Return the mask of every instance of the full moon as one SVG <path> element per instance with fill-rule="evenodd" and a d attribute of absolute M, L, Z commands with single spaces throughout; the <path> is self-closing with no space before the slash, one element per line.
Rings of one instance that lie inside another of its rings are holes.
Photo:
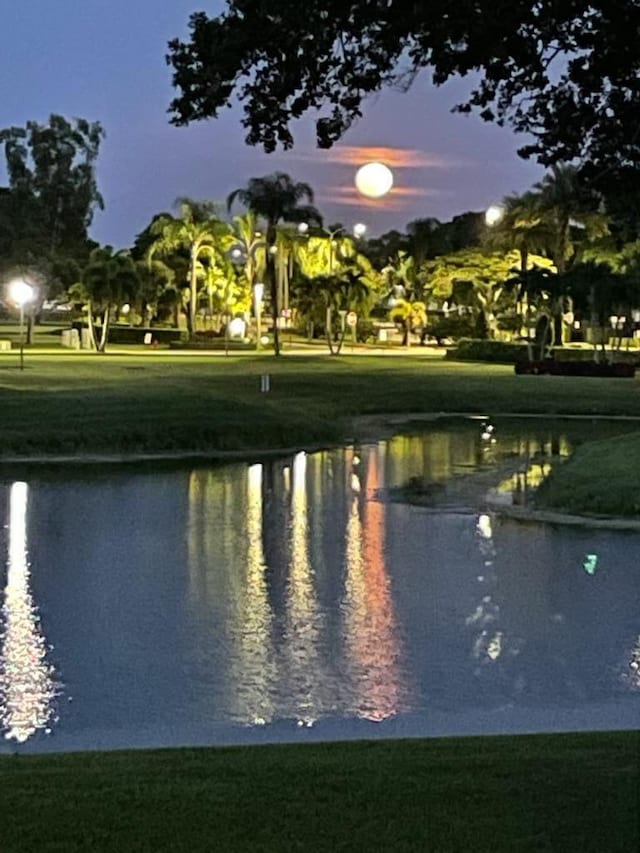
<path fill-rule="evenodd" d="M 364 165 L 358 169 L 355 178 L 355 183 L 356 187 L 361 194 L 369 198 L 380 198 L 389 192 L 393 185 L 393 172 L 385 165 L 378 162 L 372 162 Z"/>

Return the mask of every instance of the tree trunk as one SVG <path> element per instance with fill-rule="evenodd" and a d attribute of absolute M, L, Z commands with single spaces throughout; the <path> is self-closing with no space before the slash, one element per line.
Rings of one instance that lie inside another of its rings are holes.
<path fill-rule="evenodd" d="M 266 272 L 272 304 L 273 332 L 274 355 L 277 357 L 281 354 L 280 350 L 279 329 L 279 310 L 278 287 L 275 264 L 275 255 L 269 250 L 275 245 L 276 239 L 276 230 L 275 223 L 270 223 L 267 230 Z"/>
<path fill-rule="evenodd" d="M 89 334 L 93 349 L 98 353 L 98 343 L 96 339 L 94 322 L 93 321 L 93 307 L 91 301 L 88 301 L 87 306 L 87 319 Z"/>
<path fill-rule="evenodd" d="M 188 317 L 189 333 L 190 338 L 195 337 L 196 325 L 197 301 L 197 270 L 196 266 L 197 258 L 197 247 L 194 247 L 191 252 L 190 265 L 190 292 Z"/>
<path fill-rule="evenodd" d="M 328 306 L 326 309 L 325 330 L 326 338 L 329 351 L 331 355 L 335 355 L 336 353 L 333 346 L 332 323 L 332 308 Z"/>
<path fill-rule="evenodd" d="M 105 353 L 107 345 L 110 319 L 110 307 L 108 306 L 104 310 L 101 337 L 97 350 L 99 353 Z"/>

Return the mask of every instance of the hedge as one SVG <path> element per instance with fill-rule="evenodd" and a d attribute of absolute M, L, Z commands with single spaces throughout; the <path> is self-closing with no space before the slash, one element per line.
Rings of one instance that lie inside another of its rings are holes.
<path fill-rule="evenodd" d="M 527 344 L 523 342 L 508 342 L 461 338 L 456 346 L 447 350 L 446 358 L 454 360 L 477 361 L 495 363 L 515 364 L 529 360 Z M 607 350 L 603 359 L 601 349 L 596 353 L 594 348 L 553 347 L 553 358 L 558 361 L 585 362 L 591 363 L 597 360 L 602 360 L 632 364 L 640 366 L 640 354 L 636 351 L 617 350 L 613 352 Z M 534 345 L 531 350 L 534 359 L 538 356 Z"/>

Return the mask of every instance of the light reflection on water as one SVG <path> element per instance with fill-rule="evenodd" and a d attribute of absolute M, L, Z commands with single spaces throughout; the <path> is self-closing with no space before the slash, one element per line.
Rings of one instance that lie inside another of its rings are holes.
<path fill-rule="evenodd" d="M 47 645 L 41 630 L 38 611 L 33 602 L 30 590 L 30 574 L 27 546 L 27 516 L 28 488 L 25 482 L 16 482 L 11 486 L 10 495 L 8 530 L 9 536 L 6 586 L 2 608 L 2 631 L 0 635 L 0 722 L 6 739 L 22 743 L 39 731 L 45 731 L 54 713 L 54 700 L 57 692 L 53 668 L 47 661 Z"/>
<path fill-rule="evenodd" d="M 349 735 L 358 721 L 392 735 L 622 725 L 639 708 L 640 578 L 635 570 L 640 542 L 638 535 L 517 524 L 480 507 L 477 512 L 431 511 L 385 499 L 387 489 L 415 480 L 450 483 L 453 476 L 496 468 L 516 453 L 539 460 L 541 451 L 568 448 L 565 437 L 439 426 L 420 435 L 398 437 L 386 442 L 266 462 L 153 474 L 116 472 L 95 480 L 35 479 L 28 488 L 21 482 L 0 489 L 0 505 L 8 499 L 8 568 L 3 612 L 2 727 L 6 736 L 23 742 L 52 724 L 56 685 L 44 635 L 55 645 L 55 662 L 74 704 L 64 704 L 52 738 L 53 749 L 233 741 L 227 728 L 277 739 L 307 732 L 333 737 Z M 598 554 L 598 573 L 584 572 L 585 554 Z M 34 736 L 33 749 L 47 748 Z"/>

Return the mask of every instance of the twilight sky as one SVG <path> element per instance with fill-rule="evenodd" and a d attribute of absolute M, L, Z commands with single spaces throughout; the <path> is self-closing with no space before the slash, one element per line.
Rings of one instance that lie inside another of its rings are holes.
<path fill-rule="evenodd" d="M 0 0 L 3 40 L 0 56 L 0 80 L 4 82 L 0 104 L 0 127 L 23 125 L 30 118 L 44 123 L 51 112 L 101 121 L 106 133 L 96 172 L 107 209 L 96 214 L 91 230 L 92 238 L 119 247 L 128 246 L 156 212 L 171 210 L 177 196 L 220 201 L 250 178 L 281 170 L 312 184 L 325 222 L 367 223 L 371 234 L 405 226 L 410 220 L 431 215 L 443 220 L 469 209 L 481 210 L 507 193 L 524 191 L 543 175 L 539 166 L 519 159 L 515 151 L 523 142 L 507 130 L 487 125 L 474 116 L 450 116 L 449 107 L 463 97 L 469 85 L 459 80 L 438 90 L 429 86 L 427 78 L 419 79 L 410 93 L 387 92 L 370 101 L 364 117 L 332 151 L 315 150 L 312 122 L 302 121 L 296 131 L 297 146 L 291 152 L 268 155 L 245 145 L 239 110 L 227 110 L 220 119 L 181 128 L 170 127 L 166 110 L 174 94 L 164 56 L 169 38 L 186 37 L 189 13 L 203 9 L 211 14 L 223 8 L 220 0 L 86 0 Z M 365 204 L 352 189 L 356 165 L 379 157 L 395 170 L 396 187 L 384 202 Z M 5 182 L 3 154 L 0 165 L 0 184 Z M 369 153 L 366 148 L 387 149 Z"/>

